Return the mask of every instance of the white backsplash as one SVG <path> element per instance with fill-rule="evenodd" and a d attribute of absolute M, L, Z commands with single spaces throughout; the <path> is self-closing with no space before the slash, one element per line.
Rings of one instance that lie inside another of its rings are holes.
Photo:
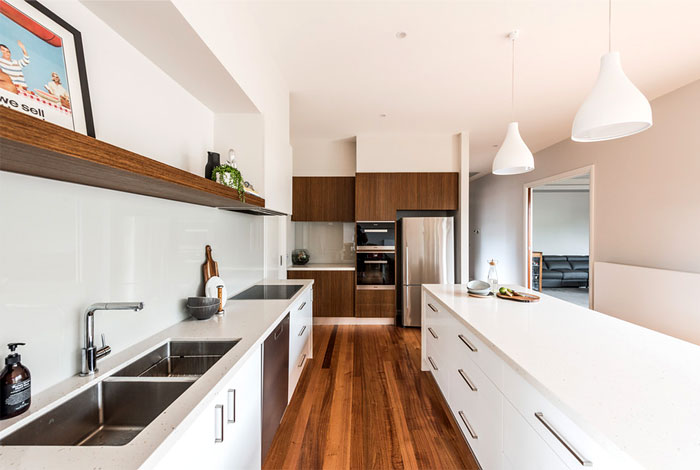
<path fill-rule="evenodd" d="M 345 263 L 354 264 L 355 260 L 354 244 L 355 228 L 355 223 L 331 222 L 293 222 L 295 239 L 293 248 L 303 248 L 308 250 L 310 255 L 310 263 Z"/>
<path fill-rule="evenodd" d="M 230 296 L 263 278 L 263 218 L 171 201 L 9 173 L 0 171 L 0 346 L 10 342 L 27 342 L 20 350 L 22 361 L 32 373 L 32 392 L 36 393 L 78 372 L 82 343 L 84 311 L 91 303 L 111 301 L 143 301 L 146 307 L 140 312 L 116 311 L 97 311 L 95 319 L 96 338 L 104 332 L 109 345 L 117 352 L 187 317 L 183 300 L 203 292 L 201 265 L 204 261 L 205 245 L 210 244 Z"/>

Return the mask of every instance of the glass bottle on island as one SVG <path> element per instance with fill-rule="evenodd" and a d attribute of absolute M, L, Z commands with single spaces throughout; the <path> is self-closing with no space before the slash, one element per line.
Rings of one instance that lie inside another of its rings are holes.
<path fill-rule="evenodd" d="M 487 278 L 489 284 L 490 284 L 491 291 L 495 296 L 498 291 L 498 276 L 496 268 L 497 261 L 493 259 L 488 261 L 489 267 Z"/>

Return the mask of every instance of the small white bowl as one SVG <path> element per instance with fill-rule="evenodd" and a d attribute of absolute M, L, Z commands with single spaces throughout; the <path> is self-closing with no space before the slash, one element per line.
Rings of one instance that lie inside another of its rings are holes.
<path fill-rule="evenodd" d="M 481 295 L 488 295 L 490 291 L 490 285 L 486 282 L 478 280 L 473 280 L 468 283 L 467 286 L 469 292 L 474 294 Z"/>

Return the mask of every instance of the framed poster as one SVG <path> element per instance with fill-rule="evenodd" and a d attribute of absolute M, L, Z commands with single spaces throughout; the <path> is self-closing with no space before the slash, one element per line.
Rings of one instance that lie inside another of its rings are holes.
<path fill-rule="evenodd" d="M 89 136 L 95 137 L 94 125 L 91 110 L 81 35 L 78 31 L 38 2 L 31 0 L 0 0 L 0 105 L 4 106 Z"/>

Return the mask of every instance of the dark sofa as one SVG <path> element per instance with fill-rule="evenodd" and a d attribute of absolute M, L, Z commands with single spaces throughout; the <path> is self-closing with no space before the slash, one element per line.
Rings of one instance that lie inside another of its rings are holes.
<path fill-rule="evenodd" d="M 588 287 L 589 279 L 589 256 L 563 256 L 543 255 L 542 270 L 542 287 Z"/>

